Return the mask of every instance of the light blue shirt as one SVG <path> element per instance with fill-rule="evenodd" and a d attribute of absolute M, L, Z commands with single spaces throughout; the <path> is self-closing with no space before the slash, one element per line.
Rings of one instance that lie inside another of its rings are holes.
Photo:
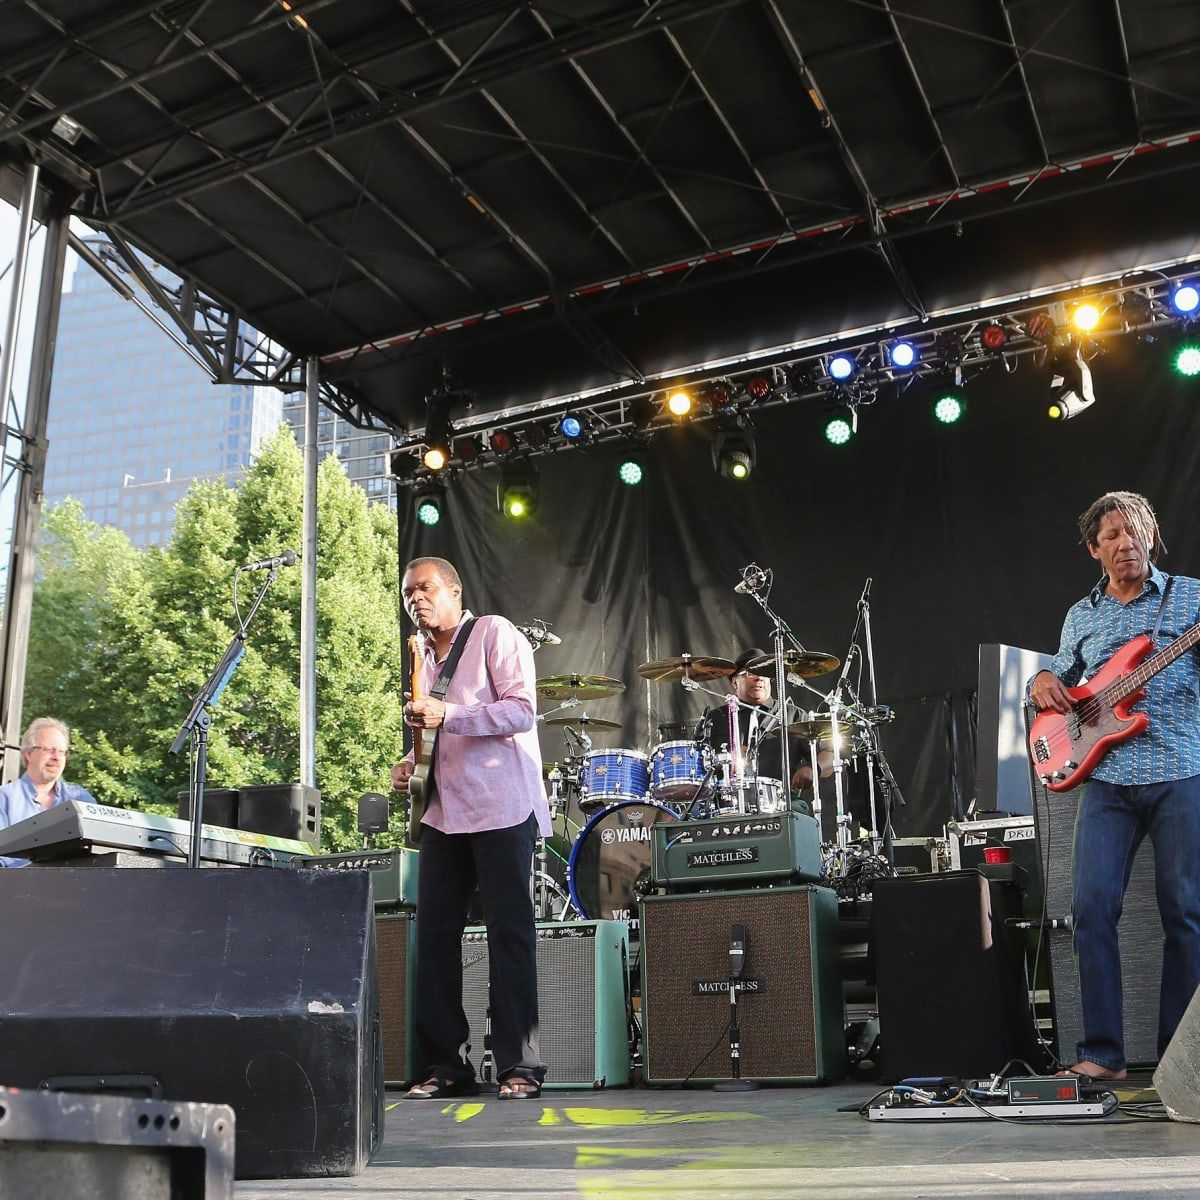
<path fill-rule="evenodd" d="M 36 788 L 26 772 L 19 779 L 0 787 L 0 829 L 5 829 L 44 811 L 36 796 Z M 55 786 L 51 807 L 69 801 L 96 802 L 93 796 L 82 786 L 69 783 L 60 778 Z M 0 856 L 0 868 L 28 866 L 29 860 L 24 858 Z"/>
<path fill-rule="evenodd" d="M 1150 725 L 1143 733 L 1113 746 L 1092 771 L 1093 778 L 1120 785 L 1141 785 L 1187 778 L 1200 774 L 1200 651 L 1187 652 L 1147 682 L 1144 696 L 1130 710 L 1149 714 Z M 1168 576 L 1152 565 L 1141 594 L 1125 604 L 1106 592 L 1107 577 L 1068 611 L 1051 669 L 1070 688 L 1094 676 L 1120 647 L 1137 635 L 1153 633 Z M 1200 621 L 1200 579 L 1174 575 L 1154 648 L 1162 648 Z"/>

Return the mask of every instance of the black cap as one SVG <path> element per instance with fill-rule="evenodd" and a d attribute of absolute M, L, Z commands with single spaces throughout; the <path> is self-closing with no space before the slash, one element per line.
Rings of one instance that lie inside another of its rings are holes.
<path fill-rule="evenodd" d="M 734 675 L 738 674 L 744 671 L 749 663 L 755 659 L 767 657 L 769 652 L 759 647 L 749 647 L 741 652 L 734 661 Z"/>

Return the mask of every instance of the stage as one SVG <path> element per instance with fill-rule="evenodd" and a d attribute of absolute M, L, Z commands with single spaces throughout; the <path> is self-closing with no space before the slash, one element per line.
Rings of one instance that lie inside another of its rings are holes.
<path fill-rule="evenodd" d="M 1193 1193 L 1200 1173 L 1200 1127 L 1128 1117 L 1119 1112 L 1101 1121 L 1020 1126 L 991 1121 L 873 1123 L 838 1108 L 872 1097 L 878 1086 L 858 1083 L 815 1088 L 772 1088 L 736 1096 L 704 1090 L 626 1089 L 606 1091 L 545 1092 L 539 1102 L 503 1102 L 489 1097 L 438 1104 L 407 1101 L 389 1090 L 384 1141 L 371 1166 L 355 1178 L 241 1182 L 234 1187 L 237 1200 L 314 1196 L 354 1200 L 363 1197 L 546 1197 L 711 1197 L 738 1196 L 872 1200 L 882 1197 L 987 1197 L 992 1200 L 1071 1195 L 1137 1197 Z M 1120 1094 L 1127 1100 L 1146 1098 L 1131 1087 Z"/>

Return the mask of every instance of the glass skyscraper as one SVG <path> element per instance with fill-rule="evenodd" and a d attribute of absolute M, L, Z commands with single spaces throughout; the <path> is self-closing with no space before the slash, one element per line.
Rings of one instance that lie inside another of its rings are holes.
<path fill-rule="evenodd" d="M 122 528 L 136 546 L 168 542 L 176 504 L 197 478 L 236 481 L 282 420 L 282 394 L 269 387 L 213 385 L 200 366 L 84 262 L 78 262 L 70 291 L 63 295 L 48 420 L 45 496 L 47 505 L 70 497 L 80 501 L 89 520 Z"/>

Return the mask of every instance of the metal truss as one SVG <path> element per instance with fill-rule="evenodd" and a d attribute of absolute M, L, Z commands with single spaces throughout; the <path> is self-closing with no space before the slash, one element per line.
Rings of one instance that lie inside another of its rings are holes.
<path fill-rule="evenodd" d="M 710 424 L 717 430 L 733 420 L 750 429 L 757 412 L 800 402 L 853 412 L 881 400 L 927 394 L 932 386 L 965 387 L 986 371 L 1012 371 L 1021 359 L 1054 361 L 1055 356 L 1080 354 L 1086 361 L 1123 338 L 1157 339 L 1193 322 L 1177 313 L 1169 302 L 1174 288 L 1193 273 L 1186 267 L 1142 270 L 966 313 L 949 313 L 911 330 L 907 323 L 763 352 L 752 361 L 748 358 L 699 365 L 649 379 L 642 386 L 620 385 L 603 392 L 553 398 L 457 421 L 452 428 L 453 453 L 446 471 L 430 472 L 422 464 L 426 430 L 399 438 L 392 453 L 390 474 L 403 486 L 419 488 L 468 470 L 589 445 L 624 442 L 643 445 L 680 422 L 666 410 L 667 394 L 685 388 L 693 399 L 693 409 L 683 420 Z M 1101 324 L 1089 334 L 1077 331 L 1070 320 L 1074 307 L 1086 299 L 1101 310 Z M 905 371 L 890 365 L 889 348 L 898 340 L 910 342 L 916 350 L 915 364 Z M 853 378 L 838 384 L 829 376 L 829 361 L 835 355 L 848 357 L 854 365 Z M 582 439 L 568 440 L 557 427 L 566 414 L 578 416 L 585 430 Z M 489 448 L 491 434 L 501 428 L 511 435 L 512 449 L 500 454 Z M 993 326 L 1002 331 L 1003 345 L 996 350 L 985 345 L 982 334 Z"/>
<path fill-rule="evenodd" d="M 150 267 L 117 231 L 108 229 L 96 238 L 85 240 L 71 233 L 70 247 L 126 299 L 135 304 L 209 375 L 215 384 L 270 386 L 289 393 L 305 390 L 305 360 L 252 328 L 237 309 L 207 293 L 194 279 Z M 388 432 L 391 426 L 332 383 L 321 382 L 320 402 L 357 428 Z"/>

